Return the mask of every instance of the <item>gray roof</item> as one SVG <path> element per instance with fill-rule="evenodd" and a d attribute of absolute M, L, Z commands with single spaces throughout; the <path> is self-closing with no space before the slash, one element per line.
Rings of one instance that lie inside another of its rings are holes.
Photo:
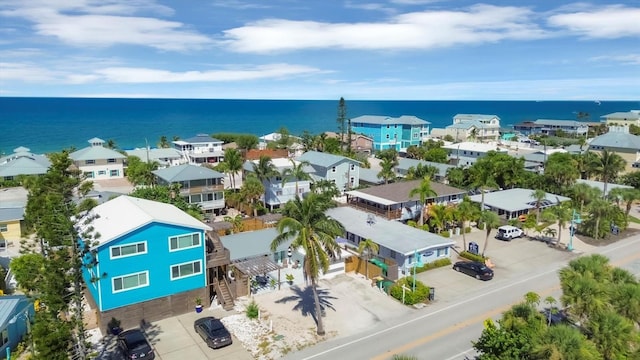
<path fill-rule="evenodd" d="M 456 114 L 453 119 L 458 119 L 463 121 L 474 120 L 490 120 L 494 118 L 500 119 L 497 115 L 491 114 Z"/>
<path fill-rule="evenodd" d="M 15 150 L 21 150 L 7 156 L 0 158 L 0 177 L 14 177 L 20 175 L 38 175 L 46 173 L 51 163 L 46 156 L 31 153 L 25 148 L 19 148 Z"/>
<path fill-rule="evenodd" d="M 7 324 L 11 319 L 25 308 L 25 307 L 30 305 L 30 302 L 25 295 L 10 295 L 8 296 L 0 296 L 0 329 L 5 329 Z"/>
<path fill-rule="evenodd" d="M 222 141 L 212 137 L 207 134 L 197 134 L 196 136 L 189 138 L 185 139 L 181 139 L 181 142 L 182 141 L 193 144 L 198 143 L 210 143 L 214 142 L 219 143 L 223 143 Z"/>
<path fill-rule="evenodd" d="M 402 181 L 389 184 L 374 186 L 363 189 L 348 191 L 347 194 L 357 197 L 365 197 L 368 199 L 372 199 L 379 198 L 382 205 L 388 205 L 420 200 L 420 195 L 408 196 L 412 189 L 419 187 L 422 180 L 414 180 L 410 181 Z M 459 194 L 466 194 L 465 190 L 458 189 L 441 183 L 432 181 L 431 186 L 432 190 L 438 195 L 430 198 Z"/>
<path fill-rule="evenodd" d="M 485 193 L 484 196 L 485 206 L 504 210 L 510 212 L 533 209 L 535 208 L 535 199 L 530 196 L 535 190 L 519 188 L 515 188 L 513 189 L 509 189 Z M 570 198 L 550 193 L 546 193 L 545 200 L 549 203 L 544 207 L 548 206 L 557 204 L 557 203 L 571 200 Z M 468 197 L 473 201 L 480 204 L 482 201 L 482 193 Z"/>
<path fill-rule="evenodd" d="M 150 161 L 156 161 L 164 163 L 164 159 L 174 159 L 179 158 L 182 156 L 179 150 L 172 148 L 152 148 L 150 149 L 140 149 L 126 150 L 127 156 L 135 156 L 143 161 L 147 161 L 147 155 Z"/>
<path fill-rule="evenodd" d="M 222 178 L 225 176 L 219 172 L 206 167 L 187 164 L 183 164 L 153 171 L 153 174 L 169 183 L 173 183 L 183 181 L 199 180 L 204 179 Z"/>
<path fill-rule="evenodd" d="M 374 115 L 364 115 L 351 119 L 351 123 L 362 123 L 382 125 L 391 125 L 395 124 L 402 125 L 426 125 L 431 123 L 427 121 L 414 116 L 403 115 L 399 117 L 394 117 Z"/>
<path fill-rule="evenodd" d="M 273 228 L 262 229 L 262 230 L 243 232 L 236 234 L 219 237 L 225 248 L 229 249 L 231 262 L 263 255 L 269 255 L 273 253 L 270 248 L 272 242 L 278 234 L 277 229 Z M 277 251 L 287 251 L 291 241 L 286 241 L 277 248 Z"/>
<path fill-rule="evenodd" d="M 519 156 L 516 157 L 519 158 L 521 157 L 524 158 L 526 162 L 530 162 L 543 163 L 547 160 L 550 155 L 545 155 L 544 153 L 540 152 L 535 152 L 531 153 L 523 154 Z"/>
<path fill-rule="evenodd" d="M 449 125 L 445 128 L 450 129 L 460 129 L 467 130 L 473 127 L 478 128 L 487 128 L 491 127 L 487 124 L 482 123 L 476 120 L 470 120 L 466 121 Z"/>
<path fill-rule="evenodd" d="M 378 178 L 377 174 L 378 176 L 379 171 L 371 169 L 369 169 L 363 168 L 359 170 L 359 177 L 360 181 L 362 181 L 373 184 L 379 184 L 384 183 L 384 179 Z"/>
<path fill-rule="evenodd" d="M 587 146 L 582 147 L 578 144 L 573 144 L 568 146 L 567 145 L 564 149 L 569 153 L 574 154 L 581 154 L 585 152 L 587 148 Z"/>
<path fill-rule="evenodd" d="M 534 122 L 539 125 L 548 125 L 563 126 L 584 127 L 588 127 L 588 124 L 586 122 L 582 122 L 573 120 L 563 120 L 543 119 L 538 119 Z"/>
<path fill-rule="evenodd" d="M 69 156 L 72 160 L 77 161 L 95 160 L 102 159 L 125 159 L 126 156 L 114 150 L 106 148 L 102 146 L 89 146 L 71 153 Z"/>
<path fill-rule="evenodd" d="M 595 188 L 599 189 L 602 193 L 604 190 L 604 182 L 596 181 L 594 180 L 578 179 L 577 178 L 576 183 L 583 183 Z M 631 186 L 619 184 L 609 183 L 607 185 L 607 192 L 605 196 L 613 189 L 618 188 L 629 189 L 633 189 L 633 187 Z"/>
<path fill-rule="evenodd" d="M 632 111 L 628 112 L 616 112 L 609 114 L 601 116 L 601 118 L 608 119 L 630 120 L 636 120 L 640 119 L 640 111 Z"/>
<path fill-rule="evenodd" d="M 396 221 L 392 221 L 346 206 L 329 209 L 326 213 L 327 215 L 343 224 L 347 232 L 352 233 L 364 238 L 369 238 L 381 246 L 405 255 L 410 255 L 417 251 L 419 251 L 453 245 L 454 241 L 435 234 L 406 225 Z M 373 222 L 367 221 L 373 218 Z"/>
<path fill-rule="evenodd" d="M 20 207 L 0 207 L 0 221 L 7 221 L 22 220 L 24 217 L 24 208 Z"/>
<path fill-rule="evenodd" d="M 447 164 L 440 163 L 421 160 L 404 158 L 398 158 L 398 165 L 396 169 L 404 171 L 408 171 L 409 167 L 417 167 L 419 163 L 423 166 L 432 166 L 438 169 L 438 175 L 442 177 L 446 176 L 446 172 L 451 168 L 455 168 L 455 166 Z"/>
<path fill-rule="evenodd" d="M 295 160 L 302 161 L 306 161 L 313 165 L 320 166 L 326 168 L 332 167 L 333 166 L 344 161 L 359 165 L 361 162 L 342 156 L 328 153 L 313 151 L 308 151 L 303 154 Z"/>
<path fill-rule="evenodd" d="M 633 150 L 637 151 L 640 150 L 640 136 L 630 134 L 625 132 L 614 131 L 610 131 L 602 135 L 596 137 L 589 143 L 589 147 L 599 146 L 607 148 L 617 148 Z"/>

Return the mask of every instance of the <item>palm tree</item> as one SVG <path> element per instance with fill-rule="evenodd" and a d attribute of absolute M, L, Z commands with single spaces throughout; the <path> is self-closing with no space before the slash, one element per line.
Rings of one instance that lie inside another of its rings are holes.
<path fill-rule="evenodd" d="M 542 202 L 546 199 L 547 193 L 543 190 L 539 189 L 535 189 L 530 195 L 530 199 L 531 198 L 535 200 L 536 216 L 536 222 L 540 224 L 540 219 Z"/>
<path fill-rule="evenodd" d="M 226 170 L 231 180 L 232 189 L 236 190 L 236 182 L 235 178 L 238 173 L 242 170 L 243 162 L 241 153 L 237 149 L 229 148 L 224 150 L 224 161 L 223 161 L 226 166 Z"/>
<path fill-rule="evenodd" d="M 623 359 L 627 359 L 629 355 L 634 343 L 637 345 L 638 341 L 633 324 L 629 320 L 618 314 L 612 311 L 607 311 L 600 313 L 596 313 L 588 323 L 587 328 L 590 335 L 590 339 L 593 341 L 605 360 Z"/>
<path fill-rule="evenodd" d="M 234 233 L 238 233 L 242 231 L 243 229 L 243 217 L 241 214 L 237 214 L 237 215 L 233 217 L 229 216 L 226 216 L 222 219 L 227 222 L 228 222 L 232 225 L 232 229 Z"/>
<path fill-rule="evenodd" d="M 598 189 L 591 186 L 585 183 L 577 183 L 572 186 L 569 191 L 571 198 L 575 202 L 574 206 L 579 207 L 581 216 L 584 212 L 584 206 L 588 205 L 592 201 L 597 198 L 601 197 L 601 193 Z"/>
<path fill-rule="evenodd" d="M 425 165 L 419 164 L 415 167 L 410 167 L 407 171 L 407 175 L 406 173 L 405 179 L 409 180 L 420 179 L 427 177 L 433 181 L 439 170 L 435 167 L 430 165 Z"/>
<path fill-rule="evenodd" d="M 554 310 L 558 311 L 557 310 L 554 305 L 558 302 L 557 301 L 554 297 L 549 295 L 544 299 L 545 305 L 546 303 L 549 307 L 548 315 L 547 319 L 548 321 L 547 325 L 550 326 L 551 324 L 551 316 L 554 312 Z"/>
<path fill-rule="evenodd" d="M 368 269 L 368 263 L 373 253 L 378 253 L 379 249 L 379 245 L 371 239 L 368 238 L 359 242 L 358 251 L 361 255 L 366 254 L 366 258 L 365 267 L 366 277 L 369 278 Z"/>
<path fill-rule="evenodd" d="M 454 208 L 443 204 L 439 204 L 430 207 L 428 217 L 429 215 L 429 224 L 435 232 L 435 233 L 439 234 L 454 218 Z"/>
<path fill-rule="evenodd" d="M 633 189 L 625 188 L 613 188 L 609 193 L 609 197 L 623 202 L 625 206 L 625 215 L 628 222 L 630 212 L 635 201 L 640 200 L 640 189 L 631 188 Z"/>
<path fill-rule="evenodd" d="M 593 164 L 593 170 L 596 176 L 598 176 L 604 184 L 603 191 L 603 196 L 607 196 L 607 186 L 612 180 L 616 179 L 619 173 L 625 169 L 626 161 L 622 157 L 614 152 L 604 149 L 600 155 L 595 160 Z"/>
<path fill-rule="evenodd" d="M 498 187 L 495 179 L 494 170 L 493 166 L 491 162 L 485 158 L 481 158 L 469 169 L 472 188 L 480 189 L 481 193 L 481 210 L 484 211 L 485 199 L 485 190 L 494 189 Z"/>
<path fill-rule="evenodd" d="M 531 355 L 531 359 L 538 360 L 559 360 L 563 359 L 596 360 L 602 359 L 602 357 L 593 343 L 589 340 L 576 328 L 562 324 L 549 327 L 538 341 L 533 350 Z"/>
<path fill-rule="evenodd" d="M 305 254 L 303 265 L 304 278 L 310 280 L 315 304 L 315 315 L 317 323 L 317 334 L 322 336 L 326 333 L 323 326 L 321 304 L 318 296 L 317 285 L 319 274 L 328 272 L 330 258 L 340 256 L 340 248 L 335 239 L 339 236 L 344 235 L 344 227 L 337 221 L 326 216 L 325 212 L 329 206 L 326 202 L 318 201 L 318 195 L 312 193 L 302 200 L 299 196 L 287 203 L 284 212 L 285 216 L 278 222 L 277 227 L 278 234 L 271 244 L 271 249 L 274 253 L 280 245 L 291 240 L 291 245 L 292 250 L 303 249 Z"/>
<path fill-rule="evenodd" d="M 497 214 L 493 212 L 488 210 L 484 210 L 481 214 L 481 219 L 484 224 L 486 232 L 484 247 L 483 246 L 482 257 L 485 254 L 489 240 L 489 237 L 492 229 L 497 228 L 500 224 L 500 220 Z"/>
<path fill-rule="evenodd" d="M 158 144 L 157 143 L 158 148 L 169 148 L 170 146 L 170 144 L 166 136 L 165 137 L 164 135 L 160 137 Z"/>
<path fill-rule="evenodd" d="M 282 182 L 283 187 L 287 181 L 292 179 L 295 180 L 295 194 L 299 195 L 298 186 L 298 181 L 303 180 L 311 181 L 311 176 L 305 171 L 305 167 L 310 166 L 309 162 L 305 160 L 296 162 L 295 160 L 289 159 L 293 166 L 284 170 L 282 174 L 283 179 Z"/>
<path fill-rule="evenodd" d="M 598 240 L 600 233 L 600 224 L 602 219 L 604 219 L 612 213 L 612 206 L 606 199 L 599 198 L 591 202 L 589 208 L 590 217 L 595 220 L 594 230 L 592 234 L 595 240 Z"/>
<path fill-rule="evenodd" d="M 431 187 L 431 183 L 428 177 L 423 179 L 418 187 L 411 190 L 408 197 L 414 197 L 415 195 L 419 195 L 420 202 L 422 207 L 420 212 L 419 225 L 421 228 L 424 223 L 424 217 L 427 206 L 427 199 L 437 196 L 437 194 Z"/>
<path fill-rule="evenodd" d="M 258 201 L 264 192 L 265 190 L 263 183 L 254 175 L 256 174 L 251 174 L 245 178 L 239 193 L 240 197 L 239 198 L 241 202 L 245 202 L 249 204 L 252 208 L 254 217 L 258 216 L 257 215 L 257 210 L 256 201 Z"/>
<path fill-rule="evenodd" d="M 396 159 L 388 158 L 383 158 L 380 164 L 381 170 L 376 177 L 384 179 L 386 185 L 390 181 L 388 180 L 396 178 L 394 167 L 398 164 Z"/>
<path fill-rule="evenodd" d="M 613 307 L 617 313 L 636 323 L 640 326 L 640 286 L 636 283 L 622 283 L 624 284 L 619 284 L 612 289 L 612 303 Z"/>
<path fill-rule="evenodd" d="M 258 163 L 253 163 L 253 171 L 256 176 L 263 184 L 269 181 L 273 177 L 280 175 L 276 167 L 273 163 L 270 157 L 263 155 L 259 157 Z M 263 204 L 266 209 L 266 197 L 265 195 Z"/>
<path fill-rule="evenodd" d="M 467 250 L 466 233 L 467 222 L 477 218 L 480 212 L 476 204 L 477 203 L 472 202 L 468 196 L 465 196 L 462 202 L 457 205 L 457 218 L 460 223 L 463 239 L 463 250 Z"/>
<path fill-rule="evenodd" d="M 558 247 L 561 243 L 561 239 L 562 231 L 565 227 L 566 223 L 572 220 L 573 214 L 568 202 L 564 202 L 548 208 L 543 211 L 543 217 L 552 219 L 557 222 L 558 226 L 557 235 L 558 233 L 558 240 L 556 244 Z"/>
<path fill-rule="evenodd" d="M 115 140 L 111 139 L 108 139 L 105 144 L 108 149 L 116 149 L 117 147 Z"/>

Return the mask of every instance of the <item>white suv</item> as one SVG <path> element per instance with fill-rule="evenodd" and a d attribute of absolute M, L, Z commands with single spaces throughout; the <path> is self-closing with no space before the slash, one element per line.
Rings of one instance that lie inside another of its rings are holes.
<path fill-rule="evenodd" d="M 514 226 L 509 225 L 499 226 L 498 231 L 496 238 L 499 239 L 509 241 L 510 241 L 515 238 L 518 238 L 523 236 L 523 232 L 521 229 Z"/>

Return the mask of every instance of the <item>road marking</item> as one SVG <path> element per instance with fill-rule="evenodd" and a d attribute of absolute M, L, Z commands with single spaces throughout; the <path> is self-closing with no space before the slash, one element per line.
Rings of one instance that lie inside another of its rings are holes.
<path fill-rule="evenodd" d="M 553 273 L 566 266 L 566 264 L 561 266 L 557 266 L 550 270 L 518 281 L 489 291 L 448 306 L 438 310 L 411 319 L 403 323 L 392 326 L 373 333 L 348 342 L 340 345 L 335 346 L 330 349 L 315 354 L 302 359 L 305 360 L 312 359 L 335 351 L 355 344 L 374 337 L 387 333 L 411 323 L 425 319 L 441 312 L 447 311 L 460 306 L 477 300 L 488 295 L 505 290 L 511 287 L 516 286 L 528 281 Z M 605 254 L 616 251 L 627 246 L 635 245 L 640 240 L 640 236 L 639 238 L 624 244 L 615 244 L 617 245 L 596 253 Z M 588 255 L 597 252 L 593 252 L 582 255 Z M 640 256 L 639 254 L 631 256 Z"/>

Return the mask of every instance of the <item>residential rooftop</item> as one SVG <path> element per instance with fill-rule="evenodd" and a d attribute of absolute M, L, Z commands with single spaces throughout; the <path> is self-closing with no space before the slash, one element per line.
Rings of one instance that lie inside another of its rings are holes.
<path fill-rule="evenodd" d="M 432 123 L 425 120 L 419 118 L 415 116 L 403 115 L 399 117 L 395 117 L 375 115 L 364 115 L 351 119 L 351 124 L 358 123 L 362 123 L 380 125 L 394 124 L 403 125 L 427 125 Z"/>
<path fill-rule="evenodd" d="M 189 164 L 183 164 L 181 165 L 173 166 L 162 169 L 154 170 L 152 173 L 164 180 L 170 183 L 185 181 L 207 179 L 223 178 L 224 174 L 206 167 Z"/>
<path fill-rule="evenodd" d="M 442 146 L 442 148 L 452 150 L 470 151 L 487 153 L 490 151 L 506 152 L 508 150 L 500 148 L 497 144 L 490 144 L 474 142 L 461 142 Z"/>
<path fill-rule="evenodd" d="M 236 234 L 221 236 L 220 239 L 224 246 L 229 250 L 232 262 L 236 261 L 274 253 L 271 249 L 271 243 L 279 234 L 276 228 L 267 228 L 261 230 L 242 232 Z M 277 247 L 277 251 L 287 251 L 291 240 L 282 243 Z"/>
<path fill-rule="evenodd" d="M 389 184 L 374 186 L 363 189 L 347 191 L 348 195 L 371 200 L 383 205 L 389 205 L 412 201 L 420 201 L 419 195 L 409 196 L 411 190 L 419 187 L 422 180 L 402 181 Z M 451 195 L 462 194 L 466 193 L 466 190 L 459 189 L 454 187 L 437 182 L 431 182 L 431 187 L 438 196 L 429 198 L 434 198 Z"/>
<path fill-rule="evenodd" d="M 535 190 L 519 188 L 509 189 L 484 193 L 484 200 L 485 206 L 504 210 L 510 212 L 515 212 L 523 210 L 536 209 L 536 201 L 532 196 Z M 571 200 L 570 198 L 550 193 L 546 193 L 543 203 L 543 207 L 558 204 L 558 203 Z M 482 193 L 468 197 L 473 201 L 477 203 L 482 203 Z"/>

